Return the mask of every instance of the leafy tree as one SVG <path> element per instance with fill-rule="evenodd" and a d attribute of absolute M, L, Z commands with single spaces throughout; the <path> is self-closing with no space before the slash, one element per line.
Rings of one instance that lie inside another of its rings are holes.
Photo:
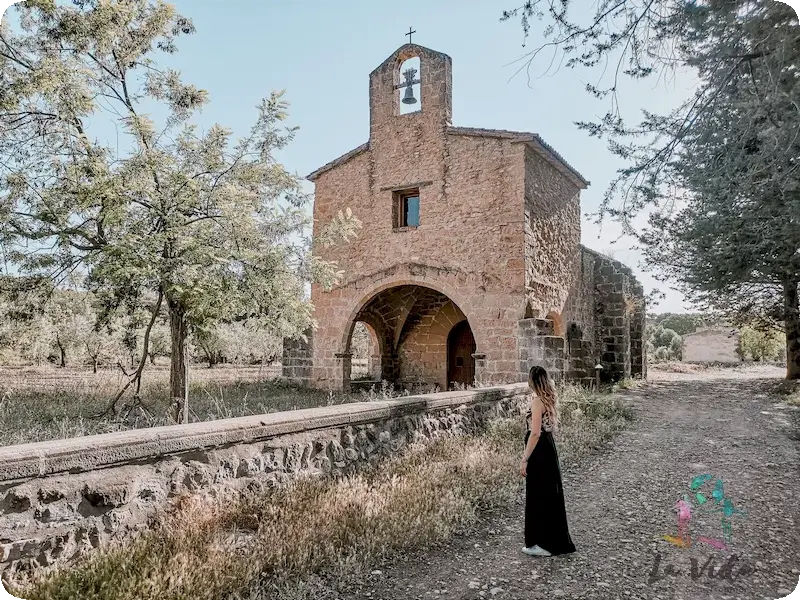
<path fill-rule="evenodd" d="M 685 314 L 670 314 L 660 322 L 663 327 L 675 331 L 680 336 L 696 331 L 697 327 L 697 319 L 693 315 Z"/>
<path fill-rule="evenodd" d="M 169 329 L 165 322 L 159 319 L 154 323 L 149 340 L 149 346 L 147 350 L 150 363 L 154 365 L 157 358 L 162 357 L 169 356 L 170 348 L 170 340 Z"/>
<path fill-rule="evenodd" d="M 683 135 L 682 146 L 665 166 L 665 171 L 686 190 L 683 208 L 671 213 L 657 212 L 651 216 L 651 228 L 643 237 L 650 263 L 661 266 L 666 274 L 682 282 L 685 292 L 706 306 L 724 307 L 734 324 L 756 323 L 759 328 L 783 329 L 787 357 L 787 379 L 800 378 L 800 309 L 798 302 L 800 272 L 800 179 L 797 172 L 797 158 L 800 154 L 800 110 L 797 103 L 799 86 L 795 66 L 800 58 L 800 47 L 771 39 L 774 30 L 789 34 L 777 10 L 770 19 L 756 18 L 746 21 L 735 15 L 720 23 L 719 16 L 699 15 L 697 29 L 729 48 L 729 52 L 769 53 L 769 60 L 752 60 L 727 74 L 723 81 L 713 82 L 717 90 L 717 106 L 697 116 L 693 127 Z M 761 36 L 768 43 L 752 42 Z M 795 38 L 800 31 L 795 25 Z"/>
<path fill-rule="evenodd" d="M 610 150 L 627 162 L 608 190 L 598 217 L 613 215 L 644 245 L 650 266 L 663 269 L 663 276 L 681 282 L 684 292 L 704 307 L 721 310 L 735 323 L 758 322 L 784 330 L 788 379 L 800 379 L 800 252 L 800 181 L 798 177 L 800 114 L 797 67 L 800 56 L 798 18 L 792 7 L 772 0 L 712 0 L 702 3 L 680 0 L 662 0 L 642 3 L 629 0 L 601 0 L 585 23 L 569 14 L 572 3 L 531 0 L 519 8 L 504 12 L 503 19 L 520 18 L 526 36 L 535 17 L 549 21 L 544 40 L 528 57 L 532 62 L 545 48 L 561 53 L 568 67 L 590 67 L 609 62 L 610 81 L 586 87 L 596 97 L 612 97 L 612 109 L 598 122 L 580 124 L 590 135 L 607 138 Z M 644 110 L 642 122 L 632 127 L 621 118 L 616 97 L 621 78 L 663 77 L 689 68 L 701 77 L 694 93 L 672 113 L 663 117 Z M 629 223 L 643 209 L 651 210 L 649 229 L 637 233 Z"/>
<path fill-rule="evenodd" d="M 51 331 L 49 337 L 57 352 L 59 367 L 67 367 L 67 356 L 81 347 L 82 343 L 81 336 L 87 317 L 87 308 L 84 296 L 74 290 L 66 289 L 59 289 L 54 291 L 50 300 L 46 305 L 45 310 L 46 327 Z"/>
<path fill-rule="evenodd" d="M 775 361 L 780 359 L 784 349 L 780 336 L 773 330 L 760 331 L 750 326 L 741 327 L 737 354 L 745 361 L 748 357 L 754 361 Z"/>
<path fill-rule="evenodd" d="M 186 344 L 191 332 L 225 321 L 240 320 L 251 322 L 274 336 L 297 337 L 311 324 L 310 305 L 303 298 L 303 281 L 309 277 L 330 288 L 340 274 L 335 264 L 322 262 L 296 241 L 307 229 L 306 197 L 298 177 L 288 172 L 276 161 L 274 153 L 292 140 L 295 129 L 285 127 L 287 103 L 275 92 L 257 106 L 254 126 L 238 141 L 220 124 L 201 131 L 189 121 L 209 100 L 206 92 L 182 81 L 178 72 L 157 65 L 158 52 L 175 53 L 179 36 L 194 33 L 193 23 L 161 0 L 75 0 L 69 7 L 49 0 L 33 0 L 16 5 L 21 31 L 13 33 L 5 20 L 0 36 L 0 155 L 0 242 L 15 249 L 9 256 L 27 272 L 46 274 L 56 280 L 76 270 L 86 270 L 88 287 L 101 304 L 100 319 L 108 322 L 117 311 L 146 306 L 150 314 L 140 341 L 127 340 L 129 348 L 143 346 L 136 371 L 109 408 L 132 386 L 137 395 L 153 329 L 163 308 L 168 312 L 171 343 L 170 395 L 179 402 L 187 390 Z M 88 137 L 89 125 L 99 115 L 113 120 L 127 138 L 121 150 Z M 360 224 L 348 211 L 322 227 L 320 244 L 349 239 Z M 166 115 L 160 121 L 148 115 L 148 110 Z"/>
<path fill-rule="evenodd" d="M 673 330 L 660 326 L 655 328 L 652 335 L 655 348 L 662 347 L 670 347 L 675 339 L 680 339 L 680 336 Z"/>
<path fill-rule="evenodd" d="M 669 352 L 670 356 L 676 360 L 682 360 L 683 339 L 677 335 L 670 341 Z"/>
<path fill-rule="evenodd" d="M 94 320 L 86 322 L 84 332 L 82 338 L 85 354 L 93 368 L 93 372 L 97 373 L 100 363 L 113 364 L 123 350 L 120 338 L 107 331 L 97 329 Z"/>
<path fill-rule="evenodd" d="M 203 356 L 209 368 L 213 368 L 217 364 L 224 361 L 224 341 L 221 335 L 218 327 L 210 330 L 201 330 L 196 332 L 195 336 L 195 344 L 197 348 L 201 350 Z"/>
<path fill-rule="evenodd" d="M 648 351 L 648 355 L 653 355 L 657 361 L 661 361 L 673 359 L 680 360 L 682 356 L 682 338 L 674 330 L 658 325 L 647 329 L 646 336 Z"/>
<path fill-rule="evenodd" d="M 54 291 L 49 279 L 6 275 L 0 275 L 0 348 L 6 360 L 27 359 L 36 364 L 47 358 L 52 340 L 48 337 L 52 331 L 47 328 L 42 307 L 45 301 Z"/>

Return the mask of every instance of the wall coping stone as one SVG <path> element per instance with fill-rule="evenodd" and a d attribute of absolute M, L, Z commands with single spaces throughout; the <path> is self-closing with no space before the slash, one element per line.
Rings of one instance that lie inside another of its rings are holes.
<path fill-rule="evenodd" d="M 489 388 L 413 396 L 391 400 L 360 402 L 203 422 L 139 429 L 103 434 L 0 447 L 0 482 L 9 483 L 18 480 L 43 477 L 59 473 L 76 473 L 156 458 L 160 456 L 182 454 L 210 448 L 262 442 L 278 436 L 343 426 L 364 424 L 384 419 L 469 405 L 519 395 L 528 384 L 512 384 Z"/>

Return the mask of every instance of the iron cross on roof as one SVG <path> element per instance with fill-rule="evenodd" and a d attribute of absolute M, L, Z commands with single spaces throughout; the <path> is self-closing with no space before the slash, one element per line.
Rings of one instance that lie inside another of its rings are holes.
<path fill-rule="evenodd" d="M 411 36 L 414 32 L 415 33 L 417 32 L 411 28 L 413 27 L 409 27 L 409 32 L 405 34 L 409 39 L 409 45 L 411 42 Z"/>

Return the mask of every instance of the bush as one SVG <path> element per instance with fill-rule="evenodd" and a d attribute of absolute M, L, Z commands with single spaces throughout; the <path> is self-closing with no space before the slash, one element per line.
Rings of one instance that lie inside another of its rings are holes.
<path fill-rule="evenodd" d="M 750 327 L 743 327 L 740 331 L 739 343 L 737 351 L 742 360 L 750 359 L 757 362 L 764 361 L 778 361 L 785 357 L 785 341 L 779 333 L 773 330 L 765 331 L 760 331 Z"/>

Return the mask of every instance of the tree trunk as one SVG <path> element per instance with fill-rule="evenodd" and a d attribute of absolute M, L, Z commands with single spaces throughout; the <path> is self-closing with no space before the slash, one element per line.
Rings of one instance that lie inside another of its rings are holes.
<path fill-rule="evenodd" d="M 186 342 L 188 337 L 188 324 L 184 308 L 180 302 L 168 301 L 170 324 L 171 346 L 170 381 L 170 396 L 173 407 L 173 414 L 177 423 L 183 409 L 184 399 L 187 392 L 187 384 Z"/>
<path fill-rule="evenodd" d="M 93 358 L 93 373 L 95 373 L 96 374 L 98 370 L 98 360 L 97 358 Z"/>
<path fill-rule="evenodd" d="M 65 349 L 63 345 L 60 340 L 60 338 L 57 334 L 56 343 L 58 347 L 60 354 L 60 367 L 65 369 L 66 365 L 66 354 Z"/>
<path fill-rule="evenodd" d="M 793 380 L 800 379 L 800 305 L 798 301 L 798 289 L 800 283 L 795 279 L 784 282 L 784 318 L 786 342 L 786 379 Z"/>

